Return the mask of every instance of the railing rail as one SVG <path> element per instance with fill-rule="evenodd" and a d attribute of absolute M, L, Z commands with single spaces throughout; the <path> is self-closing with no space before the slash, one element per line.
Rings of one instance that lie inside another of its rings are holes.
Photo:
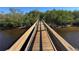
<path fill-rule="evenodd" d="M 48 37 L 51 43 L 54 50 L 54 51 L 58 51 L 57 50 L 56 48 L 49 35 L 48 36 Z M 46 30 L 47 32 L 47 29 Z"/>
<path fill-rule="evenodd" d="M 65 48 L 69 51 L 76 51 L 76 49 L 63 38 L 54 30 L 44 21 L 43 21 L 45 25 L 52 34 L 56 37 Z"/>
<path fill-rule="evenodd" d="M 31 36 L 27 45 L 25 49 L 25 51 L 28 51 L 30 48 L 35 36 L 37 30 L 38 22 L 37 25 L 36 25 L 34 30 Z"/>
<path fill-rule="evenodd" d="M 34 28 L 36 26 L 38 22 L 38 20 L 25 32 L 13 45 L 12 44 L 11 48 L 7 49 L 10 51 L 19 51 L 22 47 L 27 39 Z"/>

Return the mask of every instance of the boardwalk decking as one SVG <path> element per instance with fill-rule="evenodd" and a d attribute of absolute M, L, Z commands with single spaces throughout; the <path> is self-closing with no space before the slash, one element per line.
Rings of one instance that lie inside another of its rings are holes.
<path fill-rule="evenodd" d="M 43 23 L 41 21 L 39 25 L 38 24 L 38 29 L 35 39 L 34 44 L 32 50 L 35 51 L 41 50 L 46 51 L 51 51 L 52 50 L 53 51 L 54 50 L 51 43 L 49 36 L 45 27 Z M 41 27 L 41 28 L 40 29 L 40 27 Z M 40 42 L 41 42 L 41 43 L 40 44 Z"/>
<path fill-rule="evenodd" d="M 9 51 L 21 51 L 19 50 L 23 51 L 22 50 L 28 51 L 32 50 L 33 51 L 57 51 L 58 50 L 57 47 L 60 47 L 61 47 L 60 49 L 62 50 L 61 51 L 65 50 L 70 51 L 76 51 L 76 49 L 69 43 L 63 38 L 53 29 L 46 23 L 43 21 L 38 21 L 38 20 L 33 24 L 35 25 L 32 25 L 21 37 L 17 40 L 18 41 L 14 43 L 8 50 Z M 48 31 L 49 33 L 50 31 L 51 35 L 49 35 Z M 63 48 L 65 49 L 62 49 L 61 48 L 65 47 Z M 58 45 L 59 46 L 56 45 L 57 43 Z M 52 34 L 52 37 L 49 36 L 51 36 Z M 56 38 L 51 38 L 54 37 Z"/>

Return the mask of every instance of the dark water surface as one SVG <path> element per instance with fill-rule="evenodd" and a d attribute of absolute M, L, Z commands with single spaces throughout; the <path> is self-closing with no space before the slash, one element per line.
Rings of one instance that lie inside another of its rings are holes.
<path fill-rule="evenodd" d="M 67 41 L 74 47 L 78 50 L 79 50 L 79 27 L 69 27 L 65 28 L 57 28 L 56 31 Z"/>
<path fill-rule="evenodd" d="M 27 30 L 25 29 L 13 29 L 9 30 L 0 30 L 0 51 L 6 50 L 11 47 L 13 43 L 17 41 L 20 36 Z"/>
<path fill-rule="evenodd" d="M 0 30 L 0 49 L 1 51 L 6 50 L 12 46 L 14 42 L 15 43 L 18 39 L 27 29 L 12 29 L 10 30 Z M 70 27 L 66 28 L 57 28 L 56 31 L 67 41 L 74 47 L 78 50 L 79 50 L 79 27 Z"/>

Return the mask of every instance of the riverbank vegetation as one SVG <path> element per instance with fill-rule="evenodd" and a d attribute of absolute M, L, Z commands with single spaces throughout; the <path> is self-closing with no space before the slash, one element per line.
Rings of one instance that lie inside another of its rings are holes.
<path fill-rule="evenodd" d="M 38 14 L 40 13 L 36 11 L 32 11 L 28 13 L 22 14 L 24 13 L 19 12 L 15 9 L 14 8 L 10 8 L 10 13 L 5 14 L 1 13 L 0 16 L 0 29 L 6 29 L 10 28 L 8 29 L 15 28 L 29 28 L 32 24 L 33 26 L 33 24 L 38 18 Z"/>
<path fill-rule="evenodd" d="M 49 10 L 45 12 L 36 11 L 35 9 L 35 11 L 31 11 L 28 13 L 23 14 L 22 12 L 18 12 L 15 8 L 10 8 L 10 13 L 4 14 L 6 13 L 0 13 L 0 29 L 10 28 L 8 29 L 13 28 L 23 28 L 27 27 L 27 28 L 33 25 L 34 22 L 39 19 L 40 20 L 45 20 L 50 26 L 54 25 L 52 26 L 59 27 L 73 26 L 79 26 L 79 11 L 73 11 L 59 10 L 54 10 L 56 9 L 52 10 Z"/>
<path fill-rule="evenodd" d="M 71 11 L 57 10 L 53 10 L 51 11 L 47 11 L 45 14 L 45 21 L 51 25 L 64 27 L 65 26 L 79 26 L 79 11 Z"/>

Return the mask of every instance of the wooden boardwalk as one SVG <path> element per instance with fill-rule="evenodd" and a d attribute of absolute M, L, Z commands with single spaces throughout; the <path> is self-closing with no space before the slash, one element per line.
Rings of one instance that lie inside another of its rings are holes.
<path fill-rule="evenodd" d="M 34 44 L 32 50 L 35 51 L 40 51 L 38 50 L 47 51 L 54 51 L 53 44 L 52 46 L 51 40 L 45 27 L 43 23 L 41 21 L 38 26 L 38 30 L 35 38 Z"/>
<path fill-rule="evenodd" d="M 44 21 L 39 21 L 37 20 L 23 35 L 8 49 L 6 50 L 9 51 L 32 51 L 30 50 L 35 51 L 65 51 L 63 50 L 68 51 L 76 51 L 76 49 L 69 43 L 63 38 L 53 29 Z M 51 36 L 50 34 L 51 32 Z"/>

